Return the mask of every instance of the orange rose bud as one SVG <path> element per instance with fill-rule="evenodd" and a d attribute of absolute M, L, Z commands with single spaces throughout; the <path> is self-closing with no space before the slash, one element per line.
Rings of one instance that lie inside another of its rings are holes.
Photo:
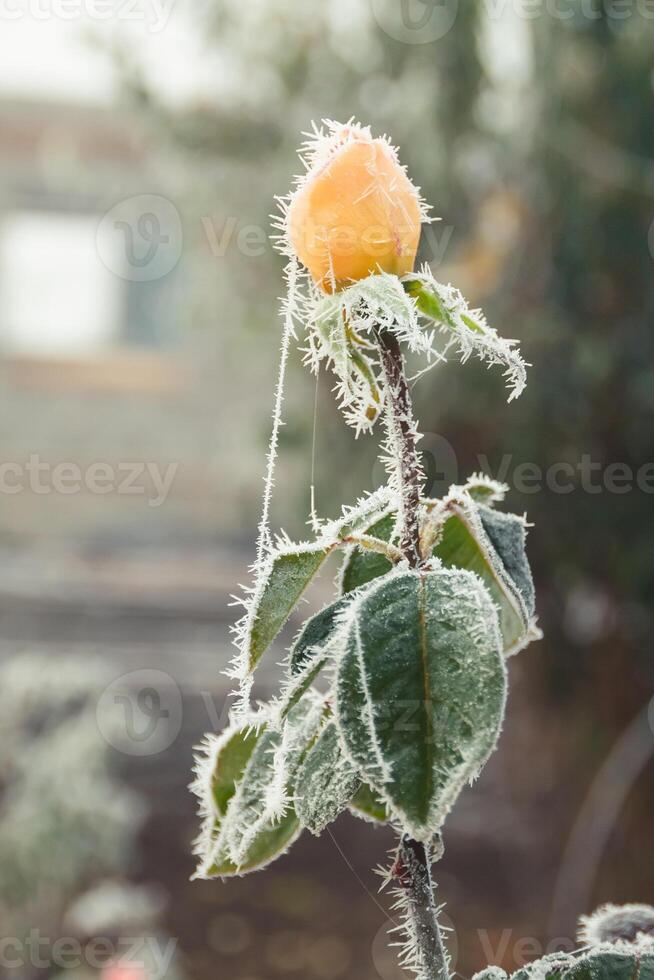
<path fill-rule="evenodd" d="M 308 171 L 290 199 L 286 216 L 286 233 L 290 248 L 307 268 L 317 286 L 330 294 L 372 274 L 383 272 L 401 276 L 413 270 L 424 212 L 419 193 L 407 176 L 392 146 L 384 139 L 372 138 L 368 129 L 354 125 L 342 127 L 331 124 L 331 137 L 325 137 L 313 152 Z"/>

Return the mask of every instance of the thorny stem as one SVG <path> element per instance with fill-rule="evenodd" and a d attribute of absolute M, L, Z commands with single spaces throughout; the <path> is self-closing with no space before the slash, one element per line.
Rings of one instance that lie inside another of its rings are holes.
<path fill-rule="evenodd" d="M 421 562 L 419 514 L 423 475 L 416 444 L 416 434 L 410 393 L 405 371 L 403 355 L 397 338 L 389 333 L 380 333 L 379 342 L 389 402 L 390 435 L 396 446 L 398 463 L 398 477 L 401 505 L 401 532 L 400 549 L 412 568 L 418 568 Z M 415 945 L 420 962 L 420 980 L 448 980 L 449 974 L 446 954 L 438 921 L 434 899 L 430 857 L 425 844 L 404 835 L 401 839 L 392 874 L 407 894 L 407 927 L 409 941 Z"/>
<path fill-rule="evenodd" d="M 393 873 L 397 877 L 400 887 L 406 890 L 407 928 L 409 939 L 415 946 L 420 959 L 420 976 L 432 980 L 448 980 L 449 975 L 447 958 L 437 917 L 430 870 L 430 861 L 424 844 L 405 835 L 401 838 Z"/>
<path fill-rule="evenodd" d="M 421 561 L 420 544 L 419 511 L 423 474 L 417 450 L 411 398 L 405 372 L 403 355 L 397 337 L 389 332 L 383 332 L 379 336 L 382 363 L 389 402 L 389 435 L 397 450 L 398 468 L 398 480 L 400 493 L 402 534 L 399 546 L 411 567 L 418 567 Z"/>

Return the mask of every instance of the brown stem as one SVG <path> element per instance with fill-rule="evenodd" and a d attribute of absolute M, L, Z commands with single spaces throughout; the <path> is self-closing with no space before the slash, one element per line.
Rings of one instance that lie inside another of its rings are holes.
<path fill-rule="evenodd" d="M 428 855 L 424 844 L 404 835 L 401 840 L 396 864 L 401 870 L 400 884 L 407 892 L 407 908 L 409 916 L 408 928 L 410 941 L 414 943 L 420 959 L 420 977 L 426 980 L 448 980 L 449 975 L 447 957 L 437 917 Z"/>
<path fill-rule="evenodd" d="M 390 401 L 389 432 L 397 450 L 401 513 L 401 532 L 400 549 L 412 568 L 419 568 L 421 563 L 420 540 L 420 498 L 424 477 L 417 450 L 412 404 L 400 345 L 395 335 L 386 332 L 379 335 L 379 341 L 388 397 Z M 401 840 L 396 863 L 400 885 L 407 891 L 408 928 L 409 938 L 415 945 L 420 961 L 419 980 L 449 980 L 447 959 L 435 907 L 431 874 L 431 861 L 425 844 L 404 835 Z"/>
<path fill-rule="evenodd" d="M 402 533 L 400 548 L 412 567 L 418 567 L 421 561 L 420 546 L 419 509 L 421 490 L 424 477 L 417 450 L 411 398 L 405 372 L 403 355 L 397 337 L 393 334 L 386 332 L 379 335 L 382 363 L 390 405 L 390 424 L 392 428 L 391 436 L 397 447 L 399 460 L 399 478 L 401 502 L 401 517 Z"/>

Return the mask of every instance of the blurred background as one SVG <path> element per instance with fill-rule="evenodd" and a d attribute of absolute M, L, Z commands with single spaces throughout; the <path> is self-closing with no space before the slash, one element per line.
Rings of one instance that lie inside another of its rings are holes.
<path fill-rule="evenodd" d="M 527 393 L 508 406 L 500 373 L 455 363 L 428 374 L 413 388 L 432 495 L 480 468 L 511 485 L 507 505 L 535 523 L 528 542 L 545 639 L 511 662 L 512 692 L 500 750 L 451 815 L 438 877 L 456 970 L 465 978 L 489 961 L 513 969 L 544 950 L 573 944 L 577 916 L 604 901 L 654 901 L 654 655 L 654 7 L 645 0 L 248 0 L 1 0 L 0 16 L 0 973 L 23 980 L 64 975 L 121 980 L 172 978 L 250 980 L 398 980 L 402 976 L 385 944 L 390 911 L 372 870 L 393 846 L 392 835 L 344 815 L 320 841 L 306 836 L 266 873 L 226 883 L 189 881 L 197 822 L 188 789 L 194 744 L 227 720 L 231 599 L 251 563 L 277 365 L 282 261 L 268 242 L 269 214 L 298 168 L 295 147 L 313 119 L 355 117 L 390 135 L 440 221 L 425 230 L 420 254 L 442 281 L 453 281 L 505 336 L 516 337 L 531 367 Z M 374 438 L 353 439 L 332 402 L 329 378 L 311 379 L 295 353 L 290 372 L 273 519 L 293 536 L 303 533 L 313 477 L 319 514 L 328 516 L 382 480 Z M 329 571 L 309 601 L 322 602 L 332 585 Z M 259 683 L 262 696 L 276 683 L 272 670 Z"/>

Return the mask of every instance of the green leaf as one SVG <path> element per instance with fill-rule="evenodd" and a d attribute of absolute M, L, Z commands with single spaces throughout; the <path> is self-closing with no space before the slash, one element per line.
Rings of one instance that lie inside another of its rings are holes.
<path fill-rule="evenodd" d="M 516 515 L 493 510 L 486 506 L 479 506 L 479 514 L 485 531 L 508 574 L 519 591 L 527 608 L 529 615 L 533 615 L 535 610 L 535 595 L 532 575 L 526 555 L 526 533 L 524 521 Z"/>
<path fill-rule="evenodd" d="M 472 980 L 508 980 L 507 972 L 495 965 L 491 965 L 473 975 Z"/>
<path fill-rule="evenodd" d="M 501 483 L 482 473 L 477 473 L 469 477 L 460 489 L 467 494 L 477 503 L 485 504 L 490 507 L 495 503 L 502 502 L 509 488 L 506 484 Z"/>
<path fill-rule="evenodd" d="M 305 698 L 290 711 L 281 731 L 273 729 L 268 722 L 259 728 L 248 758 L 240 772 L 236 761 L 231 765 L 233 784 L 227 796 L 226 808 L 218 820 L 208 842 L 208 850 L 199 873 L 201 877 L 232 876 L 263 867 L 282 854 L 301 832 L 300 822 L 293 806 L 287 802 L 280 813 L 272 813 L 269 799 L 271 788 L 276 789 L 278 784 L 287 800 L 292 798 L 297 771 L 318 735 L 324 716 L 324 705 L 320 698 Z"/>
<path fill-rule="evenodd" d="M 337 680 L 337 721 L 348 753 L 364 778 L 386 799 L 406 830 L 418 839 L 427 840 L 438 830 L 463 786 L 478 774 L 495 745 L 503 717 L 506 689 L 506 678 L 496 612 L 485 588 L 473 574 L 460 570 L 441 570 L 433 572 L 403 572 L 382 578 L 351 604 L 345 624 Z"/>
<path fill-rule="evenodd" d="M 277 553 L 271 560 L 265 575 L 263 587 L 253 601 L 250 626 L 247 635 L 247 650 L 249 671 L 253 671 L 262 655 L 279 632 L 298 602 L 302 594 L 318 571 L 332 549 L 326 547 L 311 545 L 287 552 Z"/>
<path fill-rule="evenodd" d="M 478 575 L 488 590 L 499 611 L 499 618 L 505 653 L 509 655 L 522 647 L 529 629 L 529 615 L 520 591 L 510 575 L 487 533 L 479 515 L 481 508 L 471 504 L 467 506 L 463 502 L 450 504 L 451 515 L 445 521 L 439 539 L 432 553 L 441 560 L 445 567 L 467 569 Z M 513 515 L 501 515 L 515 531 L 516 525 L 511 522 L 522 523 Z M 498 516 L 488 508 L 483 508 L 484 513 Z"/>
<path fill-rule="evenodd" d="M 310 618 L 304 625 L 290 650 L 289 665 L 291 680 L 282 696 L 281 717 L 285 718 L 289 712 L 300 700 L 312 684 L 328 660 L 327 645 L 333 633 L 336 619 L 350 600 L 350 596 L 340 598 Z"/>
<path fill-rule="evenodd" d="M 308 753 L 298 773 L 295 795 L 297 813 L 302 824 L 312 832 L 317 835 L 343 811 L 359 787 L 361 780 L 344 755 L 335 723 L 332 721 L 327 724 Z"/>
<path fill-rule="evenodd" d="M 637 956 L 627 952 L 614 950 L 591 952 L 591 953 L 582 957 L 572 966 L 562 974 L 564 980 L 636 980 L 637 974 Z"/>
<path fill-rule="evenodd" d="M 249 725 L 235 729 L 223 736 L 222 744 L 216 755 L 211 781 L 211 791 L 218 817 L 224 816 L 227 810 L 227 806 L 235 791 L 237 783 L 242 775 L 259 738 L 259 732 Z"/>
<path fill-rule="evenodd" d="M 260 822 L 259 818 L 263 805 L 265 787 L 271 774 L 272 754 L 280 738 L 280 734 L 263 726 L 254 736 L 254 746 L 247 740 L 249 755 L 243 768 L 238 771 L 245 754 L 244 746 L 237 739 L 228 752 L 228 765 L 232 778 L 220 778 L 221 818 L 217 822 L 210 856 L 201 869 L 202 877 L 232 876 L 265 866 L 281 854 L 300 832 L 299 820 L 291 807 L 280 820 Z M 251 834 L 236 861 L 234 853 L 234 844 L 242 845 L 251 826 L 257 826 L 256 833 Z"/>
<path fill-rule="evenodd" d="M 286 719 L 291 711 L 301 700 L 305 694 L 311 687 L 314 681 L 326 663 L 328 658 L 327 654 L 315 654 L 313 659 L 307 662 L 300 673 L 296 675 L 286 687 L 281 697 L 280 714 L 282 720 Z"/>
<path fill-rule="evenodd" d="M 316 654 L 323 650 L 331 637 L 334 627 L 335 620 L 347 605 L 350 597 L 341 597 L 310 618 L 305 624 L 291 648 L 289 665 L 291 674 L 296 675 L 302 672 L 307 664 L 314 659 Z"/>
<path fill-rule="evenodd" d="M 425 283 L 417 279 L 414 280 L 408 279 L 404 281 L 404 287 L 407 293 L 414 298 L 417 307 L 421 313 L 436 322 L 447 322 L 447 312 L 436 292 L 428 289 Z"/>
<path fill-rule="evenodd" d="M 341 576 L 342 593 L 347 593 L 369 582 L 391 570 L 393 566 L 389 559 L 379 553 L 357 547 L 354 547 L 344 560 Z M 388 514 L 370 526 L 366 535 L 388 543 L 391 539 L 394 531 L 396 514 Z"/>
<path fill-rule="evenodd" d="M 207 878 L 236 876 L 264 868 L 285 852 L 301 833 L 301 826 L 294 811 L 290 810 L 277 823 L 271 823 L 259 832 L 249 845 L 247 852 L 238 865 L 233 861 L 224 845 L 217 850 L 214 860 L 202 875 Z"/>
<path fill-rule="evenodd" d="M 376 823 L 386 823 L 390 817 L 390 813 L 386 804 L 376 791 L 366 783 L 362 783 L 358 790 L 350 801 L 349 808 L 354 815 L 362 817 Z"/>

